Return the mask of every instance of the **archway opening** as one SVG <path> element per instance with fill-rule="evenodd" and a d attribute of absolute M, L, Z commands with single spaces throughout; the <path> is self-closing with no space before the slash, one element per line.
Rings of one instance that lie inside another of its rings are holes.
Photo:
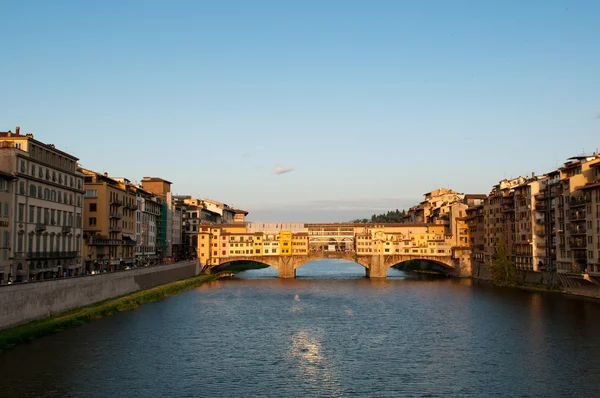
<path fill-rule="evenodd" d="M 234 272 L 244 278 L 262 278 L 277 277 L 278 273 L 277 269 L 264 263 L 246 260 L 236 260 L 220 265 L 220 266 L 211 268 L 211 274 L 214 274 L 222 272 Z"/>
<path fill-rule="evenodd" d="M 443 277 L 449 276 L 449 270 L 452 268 L 443 263 L 431 260 L 421 259 L 416 259 L 412 260 L 409 260 L 396 264 L 391 267 L 395 271 L 400 271 L 406 275 L 415 277 L 416 276 Z"/>
<path fill-rule="evenodd" d="M 322 258 L 306 262 L 296 269 L 296 278 L 317 279 L 344 279 L 365 278 L 365 268 L 356 262 L 345 259 L 327 258 Z"/>

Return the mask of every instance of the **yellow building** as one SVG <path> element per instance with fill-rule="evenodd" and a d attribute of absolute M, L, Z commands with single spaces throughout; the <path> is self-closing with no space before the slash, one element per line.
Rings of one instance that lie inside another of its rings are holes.
<path fill-rule="evenodd" d="M 293 254 L 292 247 L 292 232 L 288 231 L 281 231 L 279 235 L 279 241 L 280 255 L 286 256 L 291 255 Z"/>
<path fill-rule="evenodd" d="M 136 241 L 136 220 L 137 200 L 135 188 L 126 181 L 110 178 L 107 173 L 102 174 L 86 169 L 80 169 L 84 175 L 85 196 L 84 202 L 84 220 L 83 225 L 85 242 L 84 249 L 84 255 L 86 271 L 118 270 L 135 263 L 134 252 Z"/>

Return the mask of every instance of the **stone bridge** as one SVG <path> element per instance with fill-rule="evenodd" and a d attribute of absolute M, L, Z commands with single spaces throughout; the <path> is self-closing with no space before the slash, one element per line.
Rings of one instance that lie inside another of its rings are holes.
<path fill-rule="evenodd" d="M 241 256 L 233 258 L 224 258 L 217 264 L 212 264 L 211 268 L 238 261 L 250 261 L 265 264 L 273 267 L 278 270 L 278 277 L 283 278 L 295 278 L 296 274 L 296 269 L 309 262 L 321 259 L 343 259 L 357 263 L 363 266 L 366 272 L 366 276 L 372 278 L 385 278 L 387 273 L 387 269 L 397 264 L 411 260 L 425 260 L 430 261 L 442 266 L 450 275 L 457 276 L 463 276 L 465 266 L 461 267 L 461 263 L 460 259 L 449 256 L 439 256 L 391 254 L 392 255 L 383 254 L 365 255 L 350 251 L 342 252 L 338 251 L 334 252 L 323 251 L 317 252 L 310 252 L 306 255 L 276 256 L 271 255 L 261 256 Z"/>

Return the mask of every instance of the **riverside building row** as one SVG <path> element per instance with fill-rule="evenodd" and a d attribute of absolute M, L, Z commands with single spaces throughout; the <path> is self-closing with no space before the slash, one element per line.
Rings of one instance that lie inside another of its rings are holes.
<path fill-rule="evenodd" d="M 544 271 L 585 279 L 600 284 L 600 155 L 598 151 L 590 155 L 570 157 L 561 167 L 546 174 L 500 180 L 487 195 L 465 195 L 443 188 L 425 194 L 425 200 L 407 211 L 406 222 L 422 222 L 447 225 L 450 229 L 464 221 L 468 229 L 467 245 L 470 250 L 472 263 L 480 266 L 491 262 L 497 247 L 502 241 L 509 256 L 519 270 Z"/>
<path fill-rule="evenodd" d="M 130 267 L 170 261 L 195 255 L 197 240 L 186 240 L 201 211 L 210 215 L 203 222 L 243 222 L 247 212 L 233 209 L 221 202 L 197 200 L 195 211 L 187 211 L 188 203 L 173 197 L 171 193 L 171 182 L 158 177 L 144 177 L 138 185 L 126 178 L 111 176 L 81 167 L 78 158 L 34 138 L 32 134 L 22 135 L 18 126 L 14 131 L 0 132 L 0 284 L 11 282 L 34 281 L 124 269 Z"/>

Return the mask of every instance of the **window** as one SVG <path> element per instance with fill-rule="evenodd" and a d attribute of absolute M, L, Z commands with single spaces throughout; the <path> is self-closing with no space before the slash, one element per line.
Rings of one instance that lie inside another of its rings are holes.
<path fill-rule="evenodd" d="M 89 220 L 89 226 L 96 226 L 96 217 L 90 217 Z"/>
<path fill-rule="evenodd" d="M 19 222 L 23 222 L 24 220 L 25 204 L 19 204 L 18 207 L 18 220 Z"/>
<path fill-rule="evenodd" d="M 89 206 L 89 211 L 92 212 L 96 212 L 97 210 L 97 204 L 95 203 L 90 203 Z"/>
<path fill-rule="evenodd" d="M 33 223 L 34 221 L 35 206 L 30 205 L 29 208 L 29 219 L 28 219 L 30 223 Z"/>
<path fill-rule="evenodd" d="M 87 197 L 97 197 L 97 190 L 86 190 L 84 196 Z"/>

